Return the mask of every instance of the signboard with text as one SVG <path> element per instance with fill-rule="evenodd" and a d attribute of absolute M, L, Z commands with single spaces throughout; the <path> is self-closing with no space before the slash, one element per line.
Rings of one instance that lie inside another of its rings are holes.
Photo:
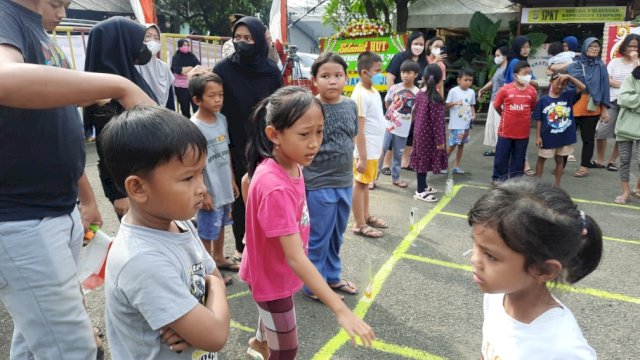
<path fill-rule="evenodd" d="M 625 21 L 626 10 L 626 6 L 605 6 L 601 7 L 555 7 L 533 8 L 522 8 L 521 23 L 526 24 L 544 24 L 567 23 L 600 23 L 620 21 Z"/>

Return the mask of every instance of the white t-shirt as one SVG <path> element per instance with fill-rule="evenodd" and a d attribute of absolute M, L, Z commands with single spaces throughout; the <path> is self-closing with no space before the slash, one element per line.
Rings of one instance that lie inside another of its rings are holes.
<path fill-rule="evenodd" d="M 463 105 L 457 105 L 450 108 L 449 111 L 450 118 L 448 128 L 451 129 L 469 129 L 473 114 L 472 108 L 476 103 L 474 90 L 470 88 L 466 90 L 462 90 L 458 85 L 450 90 L 447 96 L 446 103 L 462 101 Z"/>
<path fill-rule="evenodd" d="M 382 99 L 378 91 L 374 88 L 368 89 L 364 88 L 360 82 L 355 87 L 351 97 L 357 103 L 357 111 L 358 117 L 366 117 L 364 132 L 366 141 L 367 160 L 379 159 L 382 150 L 382 146 L 384 137 L 386 122 L 383 111 Z M 359 158 L 357 146 L 354 150 L 354 157 Z"/>
<path fill-rule="evenodd" d="M 484 315 L 482 349 L 482 359 L 487 360 L 499 359 L 517 360 L 521 359 L 532 360 L 588 360 L 597 359 L 596 353 L 589 345 L 583 336 L 575 318 L 570 310 L 556 299 L 561 307 L 548 310 L 528 324 L 517 321 L 507 314 L 503 306 L 504 294 L 485 294 L 483 307 Z"/>
<path fill-rule="evenodd" d="M 407 137 L 409 134 L 412 117 L 412 113 L 414 106 L 416 97 L 419 90 L 418 87 L 406 88 L 402 82 L 394 85 L 389 89 L 385 98 L 385 102 L 390 102 L 390 104 L 385 115 L 387 121 L 386 130 L 395 135 L 401 137 Z"/>
<path fill-rule="evenodd" d="M 623 58 L 616 58 L 611 60 L 607 66 L 607 70 L 610 77 L 617 81 L 623 82 L 630 75 L 634 68 L 638 65 L 631 62 L 627 64 L 623 62 Z M 620 91 L 620 87 L 616 88 L 610 85 L 610 101 L 616 101 Z"/>

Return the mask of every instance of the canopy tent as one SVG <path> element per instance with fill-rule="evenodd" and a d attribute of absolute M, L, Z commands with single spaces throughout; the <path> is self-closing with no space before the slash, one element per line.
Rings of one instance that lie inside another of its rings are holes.
<path fill-rule="evenodd" d="M 434 28 L 464 29 L 468 28 L 472 15 L 477 11 L 482 12 L 494 21 L 502 20 L 500 30 L 507 30 L 509 21 L 514 20 L 518 18 L 519 10 L 518 6 L 507 0 L 489 0 L 475 1 L 453 0 L 420 0 L 409 5 L 409 15 L 407 27 L 410 29 Z"/>

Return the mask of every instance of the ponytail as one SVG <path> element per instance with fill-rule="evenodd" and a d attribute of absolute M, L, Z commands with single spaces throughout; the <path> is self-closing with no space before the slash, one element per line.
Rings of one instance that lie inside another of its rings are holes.
<path fill-rule="evenodd" d="M 425 69 L 423 77 L 423 82 L 426 86 L 426 94 L 429 101 L 440 104 L 444 102 L 442 95 L 438 92 L 436 88 L 438 83 L 442 80 L 443 73 L 438 64 L 429 64 Z"/>
<path fill-rule="evenodd" d="M 267 124 L 266 115 L 269 102 L 269 98 L 265 98 L 259 102 L 250 117 L 250 139 L 247 145 L 246 150 L 247 168 L 250 179 L 253 175 L 259 163 L 266 158 L 272 158 L 273 144 L 267 137 L 265 131 Z"/>
<path fill-rule="evenodd" d="M 570 285 L 577 282 L 595 270 L 599 264 L 602 256 L 603 244 L 602 231 L 593 218 L 585 214 L 581 210 L 582 242 L 581 247 L 575 257 L 568 262 L 566 266 L 566 280 Z"/>

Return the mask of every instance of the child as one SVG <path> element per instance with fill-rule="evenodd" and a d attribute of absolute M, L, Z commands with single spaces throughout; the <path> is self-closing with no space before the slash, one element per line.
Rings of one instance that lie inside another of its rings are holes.
<path fill-rule="evenodd" d="M 207 188 L 202 208 L 197 214 L 198 233 L 205 247 L 211 254 L 212 250 L 217 269 L 237 272 L 240 264 L 224 257 L 224 226 L 232 224 L 231 210 L 233 202 L 239 195 L 238 187 L 234 180 L 229 148 L 229 138 L 226 117 L 219 112 L 223 104 L 223 89 L 221 77 L 205 69 L 199 69 L 189 77 L 188 87 L 193 102 L 199 108 L 190 120 L 201 130 L 207 141 L 207 159 L 204 176 L 205 184 Z M 227 278 L 224 283 L 231 284 L 231 278 Z"/>
<path fill-rule="evenodd" d="M 445 126 L 444 103 L 443 99 L 436 85 L 441 81 L 443 74 L 438 64 L 429 64 L 425 70 L 423 81 L 426 87 L 419 92 L 416 98 L 414 113 L 414 148 L 411 154 L 411 166 L 415 169 L 417 177 L 417 189 L 414 195 L 414 199 L 429 202 L 437 202 L 437 197 L 433 194 L 438 193 L 436 189 L 427 185 L 427 172 L 431 171 L 435 174 L 439 174 L 441 170 L 446 168 L 446 160 L 442 155 L 445 151 Z"/>
<path fill-rule="evenodd" d="M 312 79 L 319 92 L 318 97 L 322 103 L 322 107 L 325 115 L 325 135 L 321 146 L 312 163 L 304 167 L 303 171 L 306 188 L 308 209 L 311 223 L 308 257 L 327 283 L 334 289 L 349 295 L 359 294 L 355 284 L 341 277 L 342 264 L 339 253 L 351 210 L 353 175 L 352 169 L 353 161 L 354 138 L 358 131 L 357 107 L 354 101 L 341 95 L 346 82 L 347 63 L 337 54 L 325 52 L 317 58 L 311 68 Z M 306 288 L 305 295 L 314 300 L 320 300 Z"/>
<path fill-rule="evenodd" d="M 161 107 L 138 107 L 123 113 L 109 122 L 101 136 L 105 163 L 119 189 L 126 192 L 130 203 L 129 211 L 123 218 L 109 254 L 105 282 L 105 319 L 110 348 L 114 359 L 160 358 L 165 359 L 217 359 L 215 352 L 220 350 L 227 341 L 230 322 L 225 286 L 219 273 L 189 220 L 203 204 L 206 190 L 203 177 L 206 161 L 207 142 L 198 127 L 177 113 Z"/>
<path fill-rule="evenodd" d="M 576 99 L 576 93 L 585 89 L 584 84 L 569 74 L 555 74 L 551 76 L 549 94 L 543 97 L 538 101 L 533 114 L 533 118 L 536 122 L 536 145 L 539 149 L 536 167 L 536 176 L 542 177 L 545 160 L 549 158 L 555 158 L 555 186 L 560 186 L 560 182 L 568 156 L 573 152 L 573 145 L 576 141 L 576 130 L 574 118 L 572 112 L 572 107 Z M 575 86 L 565 91 L 566 81 L 571 81 Z"/>
<path fill-rule="evenodd" d="M 473 247 L 472 264 L 474 281 L 484 293 L 484 318 L 482 348 L 482 359 L 596 359 L 596 354 L 586 341 L 571 311 L 548 291 L 548 283 L 563 282 L 574 284 L 596 269 L 602 256 L 602 234 L 600 228 L 591 217 L 578 210 L 566 192 L 557 187 L 524 178 L 510 180 L 496 187 L 480 198 L 469 212 L 468 219 L 472 227 Z"/>
<path fill-rule="evenodd" d="M 381 73 L 382 65 L 382 60 L 376 53 L 364 52 L 358 56 L 357 68 L 361 81 L 356 85 L 351 97 L 357 103 L 358 117 L 358 132 L 355 139 L 354 162 L 353 172 L 354 178 L 352 207 L 354 216 L 354 226 L 351 231 L 357 235 L 373 238 L 381 238 L 383 234 L 380 228 L 387 228 L 387 224 L 381 219 L 370 215 L 369 208 L 369 190 L 374 187 L 378 168 L 378 160 L 381 155 L 386 123 L 384 116 L 382 103 L 380 95 L 373 85 L 379 83 L 384 80 Z"/>
<path fill-rule="evenodd" d="M 470 88 L 473 82 L 474 74 L 472 70 L 468 69 L 464 69 L 458 72 L 457 81 L 458 86 L 450 90 L 447 96 L 445 109 L 449 109 L 449 134 L 447 154 L 449 156 L 457 148 L 455 163 L 452 172 L 456 174 L 463 174 L 464 170 L 460 166 L 465 144 L 469 142 L 469 130 L 472 122 L 475 117 L 475 94 L 474 90 Z"/>
<path fill-rule="evenodd" d="M 359 336 L 365 345 L 370 345 L 374 337 L 372 329 L 349 310 L 341 299 L 336 295 L 306 256 L 310 224 L 305 197 L 305 184 L 301 167 L 310 165 L 320 148 L 323 136 L 324 119 L 320 100 L 301 87 L 284 87 L 259 103 L 252 116 L 255 133 L 247 149 L 248 173 L 251 180 L 246 208 L 246 245 L 241 264 L 240 277 L 247 282 L 258 307 L 259 318 L 256 336 L 249 341 L 250 350 L 260 352 L 265 359 L 295 359 L 298 345 L 293 294 L 305 284 L 324 303 L 336 314 L 337 320 L 351 337 Z"/>
<path fill-rule="evenodd" d="M 566 67 L 572 63 L 576 55 L 576 53 L 572 51 L 564 51 L 563 43 L 558 41 L 551 43 L 548 47 L 547 52 L 551 57 L 548 61 L 548 67 L 547 71 L 549 75 L 555 72 L 566 72 Z M 551 69 L 555 69 L 555 71 Z"/>
<path fill-rule="evenodd" d="M 534 87 L 529 84 L 531 80 L 531 67 L 526 61 L 520 61 L 514 65 L 514 75 L 515 81 L 504 86 L 497 93 L 493 106 L 501 117 L 498 133 L 498 138 L 492 179 L 494 183 L 504 181 L 509 178 L 523 175 L 525 166 L 526 152 L 529 138 L 531 114 L 537 100 L 537 93 Z"/>
<path fill-rule="evenodd" d="M 391 171 L 392 180 L 392 184 L 400 188 L 405 188 L 408 186 L 407 182 L 400 180 L 400 172 L 403 148 L 404 149 L 411 124 L 411 117 L 416 95 L 419 90 L 414 83 L 420 71 L 418 63 L 412 60 L 406 60 L 401 64 L 400 71 L 402 82 L 394 85 L 388 90 L 385 100 L 387 111 L 385 117 L 387 121 L 386 131 L 384 135 L 382 149 L 392 148 L 393 156 Z M 384 151 L 378 162 L 378 174 L 381 171 L 384 158 Z"/>

